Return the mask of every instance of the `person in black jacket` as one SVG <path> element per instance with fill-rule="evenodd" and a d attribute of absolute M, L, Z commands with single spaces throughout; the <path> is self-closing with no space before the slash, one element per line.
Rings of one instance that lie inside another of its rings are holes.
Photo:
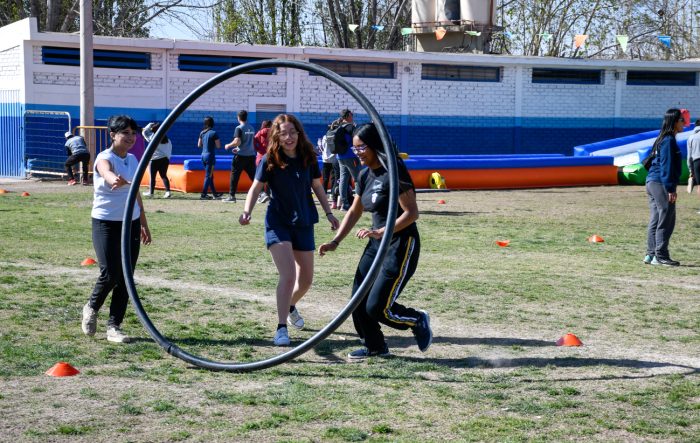
<path fill-rule="evenodd" d="M 673 108 L 666 111 L 661 130 L 653 145 L 654 158 L 646 179 L 646 191 L 648 196 L 650 211 L 650 219 L 647 231 L 647 251 L 644 260 L 645 264 L 673 266 L 680 266 L 679 262 L 671 259 L 668 248 L 671 236 L 675 227 L 676 213 L 677 185 L 680 179 L 682 164 L 682 155 L 676 141 L 676 134 L 683 131 L 685 123 L 680 110 Z"/>

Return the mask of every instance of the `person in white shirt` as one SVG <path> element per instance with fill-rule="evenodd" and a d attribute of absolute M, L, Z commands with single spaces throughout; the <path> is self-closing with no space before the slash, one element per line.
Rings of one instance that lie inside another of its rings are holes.
<path fill-rule="evenodd" d="M 167 174 L 170 158 L 172 154 L 172 144 L 167 135 L 164 135 L 154 153 L 149 164 L 150 184 L 148 191 L 142 194 L 147 197 L 153 197 L 155 188 L 156 174 L 160 174 L 165 190 L 164 198 L 170 198 L 171 194 L 170 189 L 170 183 Z M 146 142 L 150 143 L 159 127 L 159 123 L 150 122 L 143 130 L 142 134 Z"/>
<path fill-rule="evenodd" d="M 100 274 L 88 301 L 82 311 L 82 330 L 87 336 L 95 335 L 98 312 L 111 291 L 112 295 L 107 326 L 107 341 L 122 343 L 129 342 L 130 338 L 121 330 L 121 324 L 124 318 L 128 301 L 128 295 L 122 271 L 121 252 L 121 242 L 122 222 L 131 182 L 136 172 L 138 164 L 136 157 L 128 152 L 134 145 L 139 127 L 131 117 L 125 115 L 111 116 L 108 123 L 112 145 L 97 156 L 94 165 L 94 195 L 92 213 L 92 239 L 100 270 Z M 138 258 L 140 246 L 139 239 L 145 246 L 152 242 L 141 198 L 137 193 L 137 204 L 134 208 L 131 229 L 131 265 L 133 270 Z"/>

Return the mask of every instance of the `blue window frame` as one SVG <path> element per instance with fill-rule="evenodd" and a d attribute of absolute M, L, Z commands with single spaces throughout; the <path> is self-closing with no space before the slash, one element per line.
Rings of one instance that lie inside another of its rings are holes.
<path fill-rule="evenodd" d="M 315 59 L 310 59 L 309 61 L 324 67 L 344 77 L 376 78 L 389 79 L 395 78 L 395 63 L 373 62 L 365 62 L 341 60 Z M 308 73 L 313 76 L 318 74 L 312 73 Z"/>
<path fill-rule="evenodd" d="M 501 78 L 501 67 L 495 67 L 474 66 L 454 65 L 431 64 L 422 64 L 421 78 L 424 80 L 464 81 L 485 82 L 499 82 Z"/>
<path fill-rule="evenodd" d="M 107 50 L 93 50 L 93 67 L 120 69 L 132 69 L 151 70 L 151 58 L 150 53 L 144 52 L 138 52 Z M 44 64 L 53 65 L 80 66 L 80 52 L 79 48 L 74 48 L 42 46 L 42 59 Z"/>
<path fill-rule="evenodd" d="M 697 72 L 661 71 L 648 71 L 632 70 L 627 72 L 627 78 L 626 85 L 661 86 L 697 86 Z"/>
<path fill-rule="evenodd" d="M 192 54 L 180 54 L 178 57 L 178 70 L 183 71 L 208 72 L 223 72 L 233 67 L 241 65 L 245 63 L 260 60 L 266 60 L 263 58 L 224 56 Z M 251 71 L 250 74 L 267 75 L 274 75 L 278 72 L 276 68 L 272 67 Z"/>
<path fill-rule="evenodd" d="M 582 69 L 563 69 L 541 68 L 532 68 L 532 83 L 559 84 L 602 84 L 602 70 Z"/>

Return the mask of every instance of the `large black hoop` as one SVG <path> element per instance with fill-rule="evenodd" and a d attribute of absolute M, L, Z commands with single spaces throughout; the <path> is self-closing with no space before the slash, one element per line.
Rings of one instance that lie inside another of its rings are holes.
<path fill-rule="evenodd" d="M 373 106 L 361 92 L 337 74 L 325 68 L 308 62 L 277 59 L 250 62 L 230 69 L 210 79 L 198 87 L 176 106 L 160 126 L 147 148 L 140 162 L 130 188 L 123 220 L 121 247 L 123 272 L 129 295 L 140 321 L 154 340 L 170 354 L 196 366 L 216 371 L 246 372 L 272 367 L 288 361 L 308 351 L 333 332 L 341 325 L 360 303 L 377 277 L 394 231 L 398 198 L 398 180 L 396 155 L 387 155 L 381 159 L 389 174 L 390 182 L 389 207 L 384 235 L 375 258 L 365 279 L 347 304 L 330 323 L 304 342 L 284 353 L 262 360 L 245 363 L 223 362 L 209 360 L 186 352 L 164 337 L 153 324 L 142 306 L 136 288 L 131 267 L 131 250 L 130 241 L 131 222 L 140 184 L 148 164 L 161 140 L 177 119 L 195 100 L 220 83 L 241 74 L 263 68 L 279 67 L 305 70 L 326 78 L 347 91 L 362 107 L 376 125 L 386 153 L 396 153 L 395 149 L 381 118 Z"/>

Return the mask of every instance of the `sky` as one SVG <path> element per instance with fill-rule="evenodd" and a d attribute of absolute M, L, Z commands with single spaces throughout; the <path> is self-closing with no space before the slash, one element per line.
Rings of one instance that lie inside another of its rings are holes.
<path fill-rule="evenodd" d="M 171 22 L 171 19 L 167 17 L 159 17 L 155 19 L 150 27 L 150 33 L 152 38 L 180 39 L 189 40 L 197 40 L 201 39 L 185 26 L 178 22 Z"/>

